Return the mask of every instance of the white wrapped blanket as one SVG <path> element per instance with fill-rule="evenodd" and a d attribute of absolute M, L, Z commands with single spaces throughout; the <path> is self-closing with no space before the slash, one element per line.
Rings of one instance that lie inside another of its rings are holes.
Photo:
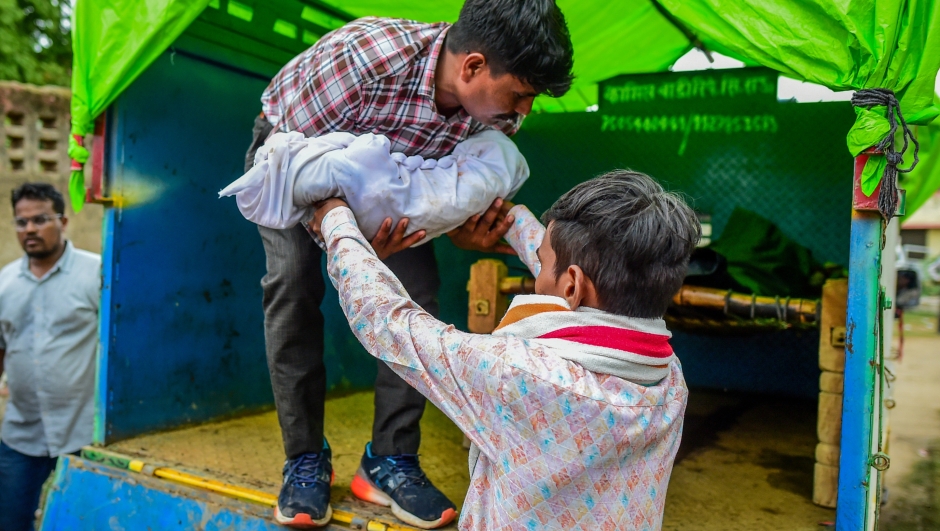
<path fill-rule="evenodd" d="M 253 168 L 220 192 L 220 197 L 235 195 L 239 210 L 249 220 L 266 227 L 284 229 L 312 219 L 314 202 L 333 197 L 343 197 L 355 215 L 363 235 L 371 240 L 387 217 L 396 221 L 406 216 L 410 219 L 406 235 L 424 229 L 427 234 L 420 244 L 460 226 L 471 216 L 484 212 L 497 197 L 511 199 L 529 176 L 529 170 L 525 160 L 512 141 L 499 131 L 489 130 L 477 134 L 458 144 L 452 154 L 436 160 L 390 152 L 388 139 L 381 135 L 368 134 L 357 136 L 347 133 L 332 133 L 310 139 L 296 132 L 274 134 L 256 153 Z"/>

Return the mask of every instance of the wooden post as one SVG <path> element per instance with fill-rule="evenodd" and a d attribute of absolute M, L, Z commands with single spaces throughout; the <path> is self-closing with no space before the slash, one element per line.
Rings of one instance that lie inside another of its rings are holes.
<path fill-rule="evenodd" d="M 814 483 L 813 502 L 823 507 L 836 508 L 838 486 L 845 362 L 845 330 L 847 301 L 847 280 L 828 280 L 823 287 L 821 319 L 820 324 L 819 365 L 821 370 L 817 428 L 819 443 L 816 449 L 816 462 L 814 472 Z"/>
<path fill-rule="evenodd" d="M 508 298 L 500 289 L 502 282 L 508 275 L 508 268 L 502 261 L 491 259 L 481 259 L 471 266 L 470 277 L 467 287 L 469 293 L 468 328 L 470 332 L 486 334 L 493 331 L 508 308 Z"/>

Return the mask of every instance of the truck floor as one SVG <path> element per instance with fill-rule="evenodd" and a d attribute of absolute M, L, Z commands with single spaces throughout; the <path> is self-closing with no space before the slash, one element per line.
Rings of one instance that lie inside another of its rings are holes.
<path fill-rule="evenodd" d="M 284 455 L 276 413 L 271 412 L 134 438 L 110 445 L 107 449 L 202 476 L 275 494 L 279 492 Z M 326 403 L 326 435 L 333 452 L 333 466 L 336 475 L 331 497 L 333 505 L 364 515 L 372 514 L 395 520 L 390 511 L 355 499 L 349 488 L 366 444 L 370 440 L 373 410 L 373 392 L 360 392 L 330 398 Z M 429 404 L 422 420 L 421 462 L 430 479 L 460 507 L 469 481 L 467 452 L 462 446 L 463 435 L 441 412 Z M 444 529 L 457 529 L 455 524 Z"/>
<path fill-rule="evenodd" d="M 667 497 L 664 530 L 817 530 L 820 523 L 834 520 L 834 511 L 814 506 L 811 501 L 813 484 L 813 450 L 815 446 L 815 404 L 804 400 L 693 390 L 689 403 L 683 439 Z M 276 414 L 272 412 L 131 439 L 111 445 L 108 449 L 157 463 L 170 465 L 193 473 L 273 493 L 278 491 L 284 457 Z M 329 399 L 326 405 L 326 431 L 333 453 L 336 481 L 333 487 L 333 503 L 354 510 L 391 514 L 353 499 L 348 487 L 371 432 L 373 394 L 367 391 Z M 440 411 L 429 405 L 422 420 L 421 462 L 432 481 L 460 507 L 469 482 L 466 451 L 461 445 L 462 434 Z"/>
<path fill-rule="evenodd" d="M 811 401 L 707 391 L 692 391 L 682 444 L 668 492 L 664 530 L 817 530 L 820 523 L 834 520 L 834 512 L 811 504 L 815 435 L 815 404 Z M 202 475 L 273 493 L 278 491 L 284 457 L 276 415 L 272 412 L 135 438 L 110 445 L 110 450 Z M 355 501 L 348 488 L 371 430 L 373 393 L 361 392 L 328 399 L 326 406 L 326 433 L 333 450 L 336 477 L 332 497 L 334 505 L 391 517 L 389 512 Z M 462 447 L 462 434 L 441 412 L 429 405 L 422 421 L 421 461 L 427 474 L 438 487 L 460 506 L 468 485 L 467 452 Z"/>

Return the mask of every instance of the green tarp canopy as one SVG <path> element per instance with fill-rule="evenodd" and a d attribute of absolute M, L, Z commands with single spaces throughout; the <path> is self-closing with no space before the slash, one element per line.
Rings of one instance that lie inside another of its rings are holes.
<path fill-rule="evenodd" d="M 583 111 L 597 100 L 596 82 L 621 74 L 665 71 L 696 44 L 751 64 L 767 66 L 791 77 L 817 83 L 835 90 L 882 88 L 894 90 L 909 124 L 928 125 L 940 112 L 935 104 L 934 83 L 940 63 L 940 13 L 932 0 L 714 0 L 557 0 L 567 19 L 575 51 L 575 82 L 570 93 L 560 99 L 538 98 L 535 112 Z M 163 52 L 210 3 L 217 6 L 220 0 L 76 0 L 73 12 L 73 45 L 72 116 L 73 138 L 69 155 L 83 164 L 89 154 L 74 140 L 91 132 L 93 121 L 151 62 Z M 463 0 L 323 0 L 327 4 L 355 17 L 369 15 L 410 18 L 425 21 L 455 21 Z M 870 111 L 859 110 L 859 119 L 847 135 L 850 151 L 876 144 L 887 134 L 887 121 L 877 107 Z M 907 175 L 901 185 L 908 190 L 908 212 L 917 209 L 940 184 L 940 167 L 927 159 L 915 173 Z M 85 191 L 80 171 L 75 171 L 70 186 L 74 206 L 80 207 Z M 940 141 L 940 136 L 923 128 L 923 142 Z M 938 153 L 940 148 L 930 144 L 924 151 Z M 912 158 L 909 151 L 903 166 Z"/>

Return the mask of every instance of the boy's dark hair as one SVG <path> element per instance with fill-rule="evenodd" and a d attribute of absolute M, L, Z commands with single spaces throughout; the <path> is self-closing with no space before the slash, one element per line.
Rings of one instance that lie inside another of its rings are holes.
<path fill-rule="evenodd" d="M 664 314 L 672 298 L 682 285 L 687 269 L 690 256 L 701 237 L 701 226 L 691 208 L 676 194 L 664 191 L 661 185 L 645 174 L 626 170 L 616 170 L 580 184 L 562 196 L 541 218 L 546 225 L 551 222 L 550 242 L 556 257 L 554 276 L 560 275 L 572 264 L 578 265 L 593 283 L 603 309 L 615 314 L 639 318 L 659 318 Z"/>
<path fill-rule="evenodd" d="M 65 215 L 65 203 L 62 194 L 54 187 L 47 183 L 25 183 L 12 191 L 11 200 L 14 209 L 19 201 L 23 199 L 28 199 L 52 202 L 54 211 L 58 214 Z"/>
<path fill-rule="evenodd" d="M 454 53 L 479 52 L 485 56 L 494 75 L 507 73 L 529 84 L 540 94 L 546 94 L 556 97 L 564 95 L 569 89 L 572 81 L 573 49 L 564 16 L 554 0 L 466 0 L 457 20 L 447 33 L 446 41 L 447 49 Z"/>

